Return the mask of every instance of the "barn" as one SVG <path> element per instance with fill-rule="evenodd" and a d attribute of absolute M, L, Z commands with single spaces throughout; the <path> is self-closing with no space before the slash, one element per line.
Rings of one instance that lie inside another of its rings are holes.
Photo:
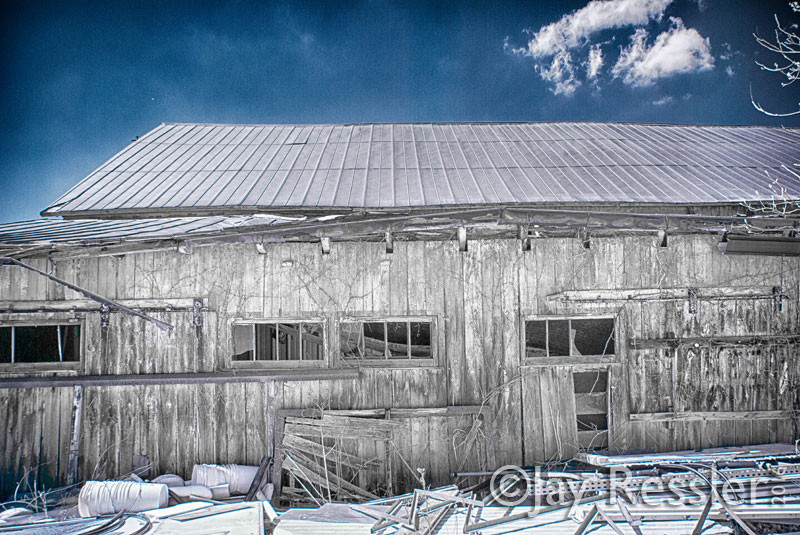
<path fill-rule="evenodd" d="M 460 123 L 456 124 L 258 125 L 163 124 L 138 138 L 43 210 L 41 219 L 0 225 L 0 419 L 0 485 L 4 492 L 121 476 L 146 459 L 153 473 L 190 474 L 195 462 L 257 464 L 270 455 L 277 499 L 290 503 L 303 497 L 303 481 L 325 482 L 341 500 L 386 495 L 426 483 L 446 484 L 454 474 L 492 470 L 505 465 L 552 465 L 588 450 L 663 451 L 794 441 L 800 437 L 800 237 L 800 129 L 597 123 Z"/>

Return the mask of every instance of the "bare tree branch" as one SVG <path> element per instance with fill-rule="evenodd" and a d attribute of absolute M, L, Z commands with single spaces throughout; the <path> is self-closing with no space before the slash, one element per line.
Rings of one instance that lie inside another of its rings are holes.
<path fill-rule="evenodd" d="M 766 39 L 756 33 L 752 34 L 758 44 L 769 51 L 780 55 L 780 63 L 776 62 L 769 66 L 756 60 L 756 64 L 764 71 L 779 73 L 788 80 L 781 83 L 782 88 L 792 84 L 800 78 L 800 35 L 794 31 L 789 31 L 798 27 L 794 24 L 787 29 L 782 26 L 776 13 L 775 17 L 776 27 L 774 34 L 774 41 Z M 800 101 L 798 105 L 798 110 L 783 113 L 768 111 L 754 99 L 751 85 L 750 92 L 751 102 L 757 111 L 775 117 L 786 117 L 800 114 Z M 796 13 L 800 12 L 800 2 L 790 2 L 789 6 Z"/>

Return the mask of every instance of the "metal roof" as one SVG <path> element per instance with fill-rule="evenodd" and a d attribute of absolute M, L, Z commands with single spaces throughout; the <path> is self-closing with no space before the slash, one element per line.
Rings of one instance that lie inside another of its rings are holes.
<path fill-rule="evenodd" d="M 65 243 L 113 243 L 123 241 L 143 241 L 186 237 L 228 229 L 270 225 L 288 220 L 269 217 L 210 217 L 115 220 L 98 220 L 94 219 L 68 220 L 57 218 L 34 220 L 0 224 L 0 244 L 42 244 Z"/>
<path fill-rule="evenodd" d="M 468 124 L 264 125 L 162 124 L 135 141 L 55 201 L 42 214 L 78 217 L 200 215 L 240 213 L 244 210 L 280 212 L 289 210 L 344 209 L 400 209 L 503 204 L 579 203 L 734 203 L 776 197 L 771 184 L 777 179 L 790 198 L 800 198 L 800 180 L 781 167 L 800 162 L 800 129 L 765 127 L 690 126 L 603 123 L 474 123 Z"/>

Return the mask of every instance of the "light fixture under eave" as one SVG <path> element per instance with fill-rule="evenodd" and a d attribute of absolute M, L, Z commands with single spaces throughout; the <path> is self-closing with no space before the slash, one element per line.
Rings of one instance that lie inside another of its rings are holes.
<path fill-rule="evenodd" d="M 739 236 L 726 234 L 718 244 L 720 252 L 727 255 L 750 255 L 773 256 L 800 256 L 800 239 L 781 236 L 776 237 L 760 236 Z"/>

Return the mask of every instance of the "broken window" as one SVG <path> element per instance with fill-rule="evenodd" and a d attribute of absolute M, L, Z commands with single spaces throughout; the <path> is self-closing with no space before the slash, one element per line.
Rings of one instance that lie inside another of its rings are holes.
<path fill-rule="evenodd" d="M 607 391 L 608 381 L 608 372 L 604 371 L 599 371 L 579 372 L 573 373 L 574 390 L 576 394 L 581 394 L 602 393 Z"/>
<path fill-rule="evenodd" d="M 0 326 L 0 364 L 45 363 L 76 362 L 80 361 L 81 347 L 81 332 L 79 324 L 51 324 L 47 325 L 16 325 Z"/>
<path fill-rule="evenodd" d="M 406 361 L 417 361 L 433 358 L 432 351 L 432 321 L 428 319 L 388 319 L 377 321 L 359 321 L 345 320 L 340 325 L 340 347 L 343 360 Z"/>
<path fill-rule="evenodd" d="M 576 419 L 578 441 L 580 448 L 590 450 L 608 448 L 608 433 L 609 421 L 608 416 L 609 370 L 598 369 L 591 371 L 583 371 L 573 373 Z"/>
<path fill-rule="evenodd" d="M 525 349 L 527 358 L 546 357 L 606 356 L 615 354 L 615 327 L 613 318 L 569 318 L 565 319 L 547 319 L 525 320 Z"/>
<path fill-rule="evenodd" d="M 233 361 L 320 361 L 324 359 L 324 324 L 320 322 L 307 321 L 293 322 L 280 322 L 276 321 L 241 324 L 234 324 L 233 329 Z"/>

